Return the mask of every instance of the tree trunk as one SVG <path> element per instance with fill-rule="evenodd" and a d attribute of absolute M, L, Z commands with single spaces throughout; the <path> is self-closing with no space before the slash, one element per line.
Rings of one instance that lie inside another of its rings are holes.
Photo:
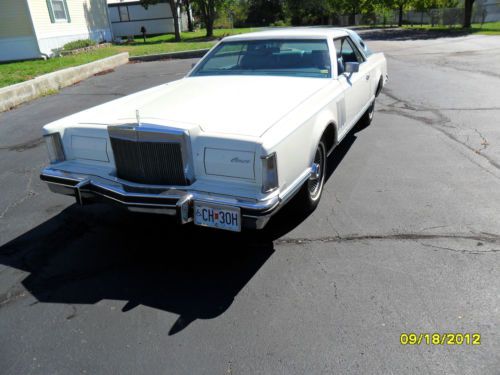
<path fill-rule="evenodd" d="M 175 41 L 180 43 L 181 39 L 179 23 L 178 4 L 177 0 L 170 0 L 169 2 L 170 4 L 171 10 L 173 17 L 174 23 Z"/>
<path fill-rule="evenodd" d="M 192 9 L 191 4 L 189 0 L 185 0 L 185 6 L 187 14 L 188 22 L 188 30 L 191 32 L 195 31 L 194 30 L 194 26 Z"/>
<path fill-rule="evenodd" d="M 399 6 L 399 13 L 398 26 L 401 27 L 403 23 L 403 6 L 401 3 Z"/>
<path fill-rule="evenodd" d="M 205 21 L 206 25 L 206 37 L 213 37 L 213 30 L 214 20 L 213 18 L 209 16 Z"/>
<path fill-rule="evenodd" d="M 348 22 L 350 26 L 356 25 L 355 24 L 355 13 L 350 13 L 349 16 Z"/>
<path fill-rule="evenodd" d="M 465 0 L 464 9 L 464 16 L 463 27 L 465 28 L 469 28 L 471 27 L 471 23 L 472 13 L 473 4 L 475 0 Z"/>
<path fill-rule="evenodd" d="M 202 11 L 204 18 L 206 30 L 206 37 L 213 37 L 213 33 L 215 17 L 216 13 L 215 5 L 213 1 L 214 0 L 207 0 L 206 5 Z"/>

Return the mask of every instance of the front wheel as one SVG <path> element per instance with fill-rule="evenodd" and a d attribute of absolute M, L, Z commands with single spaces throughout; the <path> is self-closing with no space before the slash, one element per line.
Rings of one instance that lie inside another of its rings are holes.
<path fill-rule="evenodd" d="M 375 100 L 373 100 L 373 101 L 363 115 L 360 120 L 359 123 L 360 128 L 364 128 L 368 127 L 371 123 L 373 119 L 375 111 Z"/>
<path fill-rule="evenodd" d="M 322 193 L 324 185 L 326 170 L 326 148 L 322 139 L 318 145 L 315 154 L 313 163 L 311 169 L 311 175 L 307 181 L 303 185 L 296 198 L 297 205 L 302 211 L 311 212 L 316 208 L 319 203 Z"/>

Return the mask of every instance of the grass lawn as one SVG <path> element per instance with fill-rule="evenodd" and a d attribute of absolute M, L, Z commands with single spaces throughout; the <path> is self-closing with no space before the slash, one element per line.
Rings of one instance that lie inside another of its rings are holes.
<path fill-rule="evenodd" d="M 132 56 L 155 54 L 190 50 L 210 48 L 221 38 L 226 36 L 256 31 L 259 29 L 253 28 L 241 28 L 237 29 L 214 29 L 214 37 L 210 38 L 205 38 L 205 30 L 200 30 L 193 32 L 185 32 L 181 34 L 181 42 L 175 43 L 173 34 L 167 34 L 151 37 L 146 37 L 146 42 L 144 42 L 142 37 L 136 37 L 134 42 L 122 45 L 115 45 L 110 47 L 118 52 L 128 52 Z"/>
<path fill-rule="evenodd" d="M 146 38 L 146 42 L 141 38 L 136 38 L 134 42 L 122 45 L 115 45 L 84 53 L 45 60 L 37 60 L 0 64 L 0 88 L 31 79 L 37 76 L 52 72 L 61 69 L 80 65 L 113 55 L 122 52 L 128 52 L 132 56 L 200 49 L 209 48 L 220 38 L 229 35 L 244 33 L 257 30 L 249 28 L 242 28 L 240 29 L 218 29 L 214 30 L 214 37 L 207 39 L 205 36 L 205 30 L 182 33 L 182 41 L 178 43 L 173 42 L 174 36 L 169 34 Z"/>
<path fill-rule="evenodd" d="M 45 60 L 37 60 L 18 62 L 6 63 L 0 64 L 0 87 L 6 86 L 25 81 L 47 73 L 66 68 L 84 64 L 116 54 L 117 53 L 110 48 L 103 48 L 86 53 Z"/>
<path fill-rule="evenodd" d="M 460 25 L 446 26 L 437 26 L 433 27 L 429 24 L 421 26 L 419 25 L 410 26 L 406 25 L 402 27 L 412 29 L 422 29 L 430 31 L 445 32 L 455 32 L 475 34 L 490 35 L 500 35 L 500 22 L 488 22 L 490 23 L 478 24 L 472 24 L 471 28 L 467 29 L 463 29 Z"/>

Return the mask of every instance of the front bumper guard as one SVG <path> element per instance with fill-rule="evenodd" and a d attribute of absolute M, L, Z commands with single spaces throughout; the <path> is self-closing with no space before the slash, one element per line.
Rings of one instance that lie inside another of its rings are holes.
<path fill-rule="evenodd" d="M 111 180 L 100 177 L 67 172 L 49 167 L 42 170 L 40 179 L 47 183 L 51 191 L 65 195 L 74 196 L 78 204 L 83 205 L 98 200 L 102 200 L 120 205 L 131 211 L 162 214 L 176 217 L 182 225 L 193 220 L 193 203 L 196 202 L 227 206 L 239 207 L 241 211 L 243 228 L 261 229 L 266 225 L 270 218 L 281 206 L 279 197 L 275 196 L 266 201 L 254 201 L 228 196 L 205 193 L 170 187 L 150 186 L 131 183 L 131 185 L 121 180 Z"/>

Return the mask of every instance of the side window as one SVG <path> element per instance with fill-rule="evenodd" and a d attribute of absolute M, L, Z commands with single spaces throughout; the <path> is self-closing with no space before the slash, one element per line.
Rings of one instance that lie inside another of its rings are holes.
<path fill-rule="evenodd" d="M 363 56 L 356 45 L 355 44 L 348 36 L 345 40 L 348 44 L 349 44 L 350 48 L 355 55 L 356 57 L 357 62 L 361 63 L 365 62 L 364 61 L 364 57 Z M 356 61 L 352 61 L 355 62 L 356 62 Z"/>
<path fill-rule="evenodd" d="M 364 59 L 362 55 L 354 43 L 351 41 L 349 37 L 341 37 L 343 38 L 334 39 L 334 44 L 336 51 L 337 57 L 338 75 L 344 73 L 345 69 L 345 63 L 350 62 L 354 62 L 363 63 Z"/>
<path fill-rule="evenodd" d="M 359 62 L 359 63 L 363 62 L 363 60 L 359 58 L 359 53 L 360 52 L 356 53 L 357 52 L 355 48 L 348 38 L 343 38 L 342 40 L 341 53 L 342 58 L 344 63 L 349 62 Z"/>

